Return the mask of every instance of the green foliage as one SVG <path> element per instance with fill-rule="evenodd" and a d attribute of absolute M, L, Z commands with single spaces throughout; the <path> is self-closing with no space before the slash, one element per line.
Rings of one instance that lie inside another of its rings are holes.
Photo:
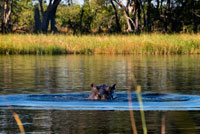
<path fill-rule="evenodd" d="M 34 15 L 32 1 L 30 0 L 22 0 L 24 1 L 18 0 L 14 0 L 13 3 L 13 7 L 12 11 L 10 24 L 12 25 L 12 29 L 15 31 L 19 31 L 23 32 L 30 31 L 28 32 L 32 31 L 32 29 L 34 25 Z"/>
<path fill-rule="evenodd" d="M 102 32 L 104 30 L 105 32 L 105 28 L 107 30 L 111 30 L 111 26 L 112 26 L 114 27 L 115 23 L 112 23 L 116 21 L 113 21 L 114 13 L 112 7 L 110 6 L 111 5 L 107 6 L 103 5 L 105 6 L 101 6 L 100 10 L 99 8 L 97 12 L 94 20 L 92 26 L 93 29 L 97 29 L 99 31 L 97 32 Z"/>
<path fill-rule="evenodd" d="M 91 25 L 94 20 L 94 19 L 96 15 L 97 9 L 95 8 L 93 8 L 87 3 L 83 5 L 81 11 L 82 9 L 82 23 L 80 19 L 81 27 L 82 27 L 81 31 L 85 33 L 91 32 Z"/>
<path fill-rule="evenodd" d="M 60 5 L 58 8 L 57 15 L 56 13 L 57 17 L 56 20 L 58 28 L 59 27 L 67 27 L 65 26 L 72 28 L 73 28 L 77 25 L 79 24 L 80 18 L 81 7 L 77 5 L 76 6 L 72 6 Z"/>
<path fill-rule="evenodd" d="M 80 33 L 99 32 L 115 32 L 116 28 L 116 24 L 115 20 L 114 11 L 111 5 L 105 5 L 105 1 L 102 0 L 100 3 L 99 0 L 96 4 L 94 0 L 94 2 L 90 4 L 89 3 L 85 3 L 85 4 L 81 6 L 77 5 L 72 6 L 60 5 L 58 8 L 56 21 L 57 23 L 57 27 L 61 27 L 62 28 L 67 27 L 68 29 L 68 33 L 71 29 L 73 32 L 74 33 Z M 120 15 L 123 14 L 121 10 L 118 9 Z M 125 24 L 125 22 L 126 21 L 122 20 L 122 24 Z"/>
<path fill-rule="evenodd" d="M 73 33 L 87 33 L 91 32 L 91 29 L 93 29 L 97 28 L 97 25 L 98 21 L 102 20 L 104 16 L 102 14 L 101 10 L 97 9 L 99 8 L 94 6 L 96 5 L 93 5 L 94 7 L 87 3 L 83 4 L 85 5 L 79 6 L 80 5 L 71 6 L 61 5 L 58 10 L 57 15 L 57 19 L 56 19 L 58 28 L 59 27 L 67 27 L 73 31 Z M 104 15 L 106 11 L 106 13 L 109 14 L 105 9 L 103 9 Z"/>
<path fill-rule="evenodd" d="M 34 24 L 34 13 L 32 4 L 31 0 L 27 0 L 23 1 L 22 3 L 22 1 L 17 4 L 19 4 L 18 7 L 15 12 L 16 13 L 15 19 L 14 17 L 15 23 L 17 26 L 18 27 L 23 29 L 21 30 L 28 31 L 32 31 Z M 18 13 L 19 13 L 21 14 L 16 14 Z"/>

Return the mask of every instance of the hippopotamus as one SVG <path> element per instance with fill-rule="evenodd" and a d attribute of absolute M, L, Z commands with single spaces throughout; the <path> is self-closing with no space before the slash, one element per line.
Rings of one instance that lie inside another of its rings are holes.
<path fill-rule="evenodd" d="M 116 92 L 114 92 L 116 88 L 116 84 L 113 84 L 113 86 L 109 86 L 105 84 L 98 85 L 96 86 L 93 84 L 91 84 L 92 89 L 90 93 L 88 98 L 94 100 L 112 100 L 116 98 L 115 93 Z"/>

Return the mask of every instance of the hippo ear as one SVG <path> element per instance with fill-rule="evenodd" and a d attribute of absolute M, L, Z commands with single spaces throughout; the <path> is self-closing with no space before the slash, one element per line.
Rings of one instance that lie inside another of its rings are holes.
<path fill-rule="evenodd" d="M 92 82 L 91 87 L 95 87 L 95 86 Z"/>
<path fill-rule="evenodd" d="M 116 89 L 116 85 L 115 83 L 112 87 L 112 89 Z"/>

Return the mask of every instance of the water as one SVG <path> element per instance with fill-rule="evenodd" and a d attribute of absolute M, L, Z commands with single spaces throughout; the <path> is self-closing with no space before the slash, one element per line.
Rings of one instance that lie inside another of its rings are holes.
<path fill-rule="evenodd" d="M 134 73 L 136 83 L 142 86 L 142 96 L 148 132 L 153 134 L 161 133 L 162 119 L 165 120 L 166 133 L 172 134 L 183 133 L 200 133 L 200 123 L 198 119 L 200 116 L 200 59 L 200 55 L 166 56 L 110 56 L 106 55 L 88 56 L 81 56 L 68 55 L 66 56 L 0 56 L 0 133 L 19 133 L 18 127 L 11 113 L 16 112 L 20 117 L 27 133 L 106 133 L 132 133 L 127 94 L 127 90 L 131 89 L 133 104 L 133 108 L 138 132 L 142 134 L 142 126 L 139 108 L 132 77 Z M 105 83 L 111 85 L 117 83 L 117 88 L 116 93 L 118 98 L 114 100 L 100 101 L 92 101 L 87 99 L 90 89 L 90 83 L 100 84 Z"/>
<path fill-rule="evenodd" d="M 132 107 L 133 108 L 129 107 L 128 99 L 128 95 L 124 93 L 117 93 L 118 98 L 111 100 L 97 101 L 99 100 L 90 100 L 87 98 L 89 94 L 72 93 L 70 94 L 43 94 L 21 95 L 12 95 L 0 96 L 0 106 L 2 109 L 6 109 L 11 108 L 6 106 L 11 105 L 13 109 L 25 109 L 56 110 L 110 110 L 129 110 L 130 108 L 133 110 L 140 110 L 140 107 L 138 103 L 137 95 L 133 93 L 132 94 L 132 103 L 133 103 Z M 146 111 L 158 111 L 185 110 L 200 110 L 200 106 L 199 104 L 200 100 L 200 96 L 196 95 L 189 95 L 169 94 L 147 93 L 143 93 L 142 95 L 143 105 L 143 109 Z"/>

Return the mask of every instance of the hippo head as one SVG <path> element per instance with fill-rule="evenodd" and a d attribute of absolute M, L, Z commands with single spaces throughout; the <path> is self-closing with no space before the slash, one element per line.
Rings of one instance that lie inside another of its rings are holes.
<path fill-rule="evenodd" d="M 106 99 L 111 100 L 115 98 L 116 98 L 115 92 L 116 86 L 116 84 L 112 85 L 114 86 L 109 86 L 105 84 L 95 86 L 94 84 L 91 84 L 92 90 L 93 91 L 99 92 L 96 94 L 98 94 L 98 98 L 101 99 Z"/>

